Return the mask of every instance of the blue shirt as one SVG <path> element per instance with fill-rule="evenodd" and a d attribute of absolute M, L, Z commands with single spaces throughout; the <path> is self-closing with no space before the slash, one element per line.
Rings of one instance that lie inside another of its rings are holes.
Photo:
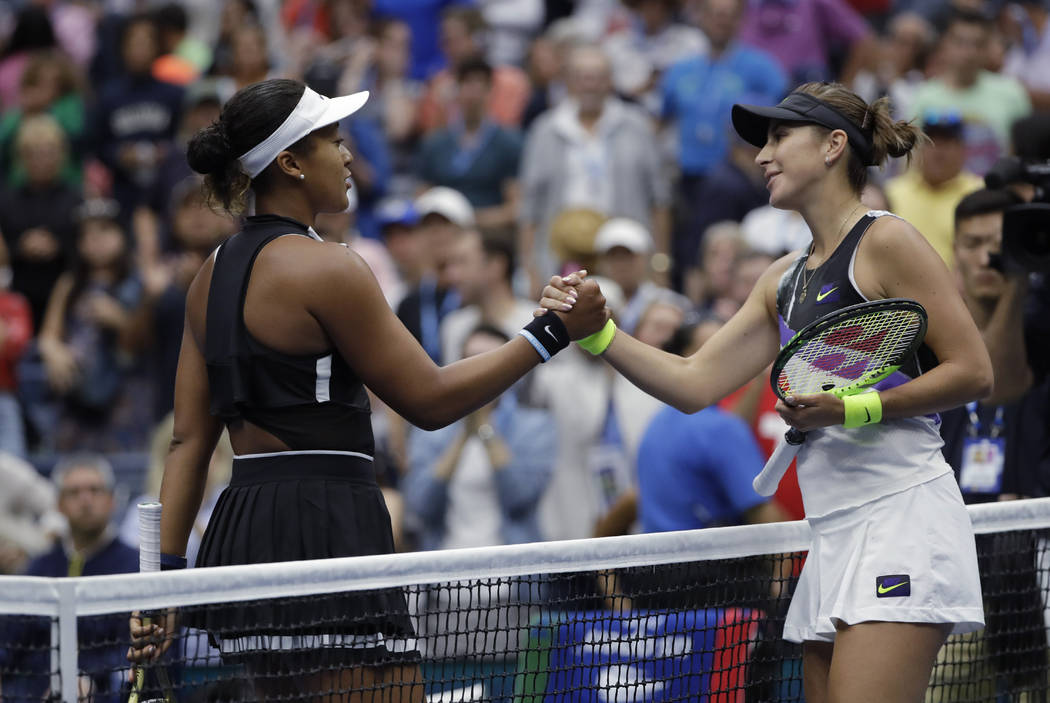
<path fill-rule="evenodd" d="M 410 70 L 411 77 L 418 80 L 424 80 L 446 66 L 446 61 L 439 47 L 439 35 L 442 13 L 446 8 L 456 5 L 473 5 L 473 0 L 373 0 L 372 7 L 373 15 L 377 17 L 393 17 L 406 23 L 411 31 L 411 48 L 412 62 Z"/>
<path fill-rule="evenodd" d="M 639 446 L 637 465 L 640 521 L 644 532 L 655 532 L 694 529 L 742 523 L 742 513 L 766 501 L 753 490 L 752 482 L 765 463 L 752 432 L 743 420 L 716 407 L 710 407 L 690 416 L 669 406 L 662 409 L 654 416 Z"/>
<path fill-rule="evenodd" d="M 456 125 L 436 132 L 424 142 L 419 155 L 419 176 L 424 182 L 450 187 L 461 192 L 476 209 L 501 205 L 505 200 L 504 187 L 507 181 L 517 179 L 522 149 L 521 135 L 517 132 L 486 122 L 470 144 L 464 144 L 462 126 Z"/>
<path fill-rule="evenodd" d="M 679 164 L 683 172 L 689 175 L 702 175 L 722 161 L 728 152 L 731 124 L 731 109 L 735 101 L 770 105 L 778 102 L 788 88 L 786 74 L 770 55 L 760 50 L 741 45 L 732 45 L 716 59 L 706 55 L 696 56 L 676 63 L 664 74 L 661 84 L 662 118 L 676 120 L 679 143 Z"/>

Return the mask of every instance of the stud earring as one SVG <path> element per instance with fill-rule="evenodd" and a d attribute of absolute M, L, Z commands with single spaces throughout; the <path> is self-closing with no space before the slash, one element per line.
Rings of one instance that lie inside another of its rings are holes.
<path fill-rule="evenodd" d="M 301 173 L 300 172 L 299 179 L 300 180 L 305 180 L 305 174 Z"/>
<path fill-rule="evenodd" d="M 830 166 L 831 164 L 830 157 L 825 157 L 824 162 L 826 166 Z"/>

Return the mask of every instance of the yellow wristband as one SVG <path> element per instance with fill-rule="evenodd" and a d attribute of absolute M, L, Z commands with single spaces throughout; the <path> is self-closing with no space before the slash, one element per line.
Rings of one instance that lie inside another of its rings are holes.
<path fill-rule="evenodd" d="M 878 423 L 882 420 L 882 407 L 880 395 L 876 390 L 855 395 L 851 395 L 843 397 L 845 419 L 843 424 L 844 428 L 855 428 Z"/>
<path fill-rule="evenodd" d="M 599 331 L 576 342 L 580 347 L 594 355 L 599 355 L 605 351 L 611 343 L 615 335 L 616 330 L 616 326 L 612 319 L 609 319 L 603 328 Z"/>

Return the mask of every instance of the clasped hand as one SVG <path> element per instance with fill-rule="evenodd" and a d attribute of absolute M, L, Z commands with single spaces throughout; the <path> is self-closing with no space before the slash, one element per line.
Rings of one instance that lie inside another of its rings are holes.
<path fill-rule="evenodd" d="M 534 312 L 534 316 L 539 317 L 551 310 L 560 316 L 573 340 L 581 339 L 601 330 L 610 317 L 611 312 L 606 305 L 606 300 L 595 280 L 586 280 L 587 270 L 581 270 L 565 276 L 553 276 L 543 290 L 539 307 Z"/>
<path fill-rule="evenodd" d="M 776 411 L 787 424 L 794 428 L 804 432 L 829 426 L 843 424 L 845 416 L 843 400 L 830 392 L 804 395 L 789 396 L 787 401 L 779 399 L 775 407 Z"/>

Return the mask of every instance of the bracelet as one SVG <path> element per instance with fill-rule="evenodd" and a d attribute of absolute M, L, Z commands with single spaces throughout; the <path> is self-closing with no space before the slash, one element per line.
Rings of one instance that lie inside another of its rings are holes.
<path fill-rule="evenodd" d="M 615 335 L 617 328 L 613 320 L 609 319 L 601 330 L 595 333 L 577 341 L 577 343 L 580 347 L 594 355 L 599 355 L 605 351 L 611 343 Z"/>
<path fill-rule="evenodd" d="M 185 557 L 164 553 L 160 553 L 160 565 L 162 571 L 186 569 L 187 561 Z"/>
<path fill-rule="evenodd" d="M 569 345 L 570 341 L 569 334 L 562 320 L 552 311 L 548 311 L 545 315 L 535 318 L 518 333 L 531 344 L 540 356 L 543 363 L 547 361 L 555 354 Z"/>
<path fill-rule="evenodd" d="M 880 395 L 876 390 L 855 395 L 843 396 L 844 412 L 845 418 L 843 424 L 845 428 L 855 428 L 878 423 L 882 420 L 882 407 Z"/>

